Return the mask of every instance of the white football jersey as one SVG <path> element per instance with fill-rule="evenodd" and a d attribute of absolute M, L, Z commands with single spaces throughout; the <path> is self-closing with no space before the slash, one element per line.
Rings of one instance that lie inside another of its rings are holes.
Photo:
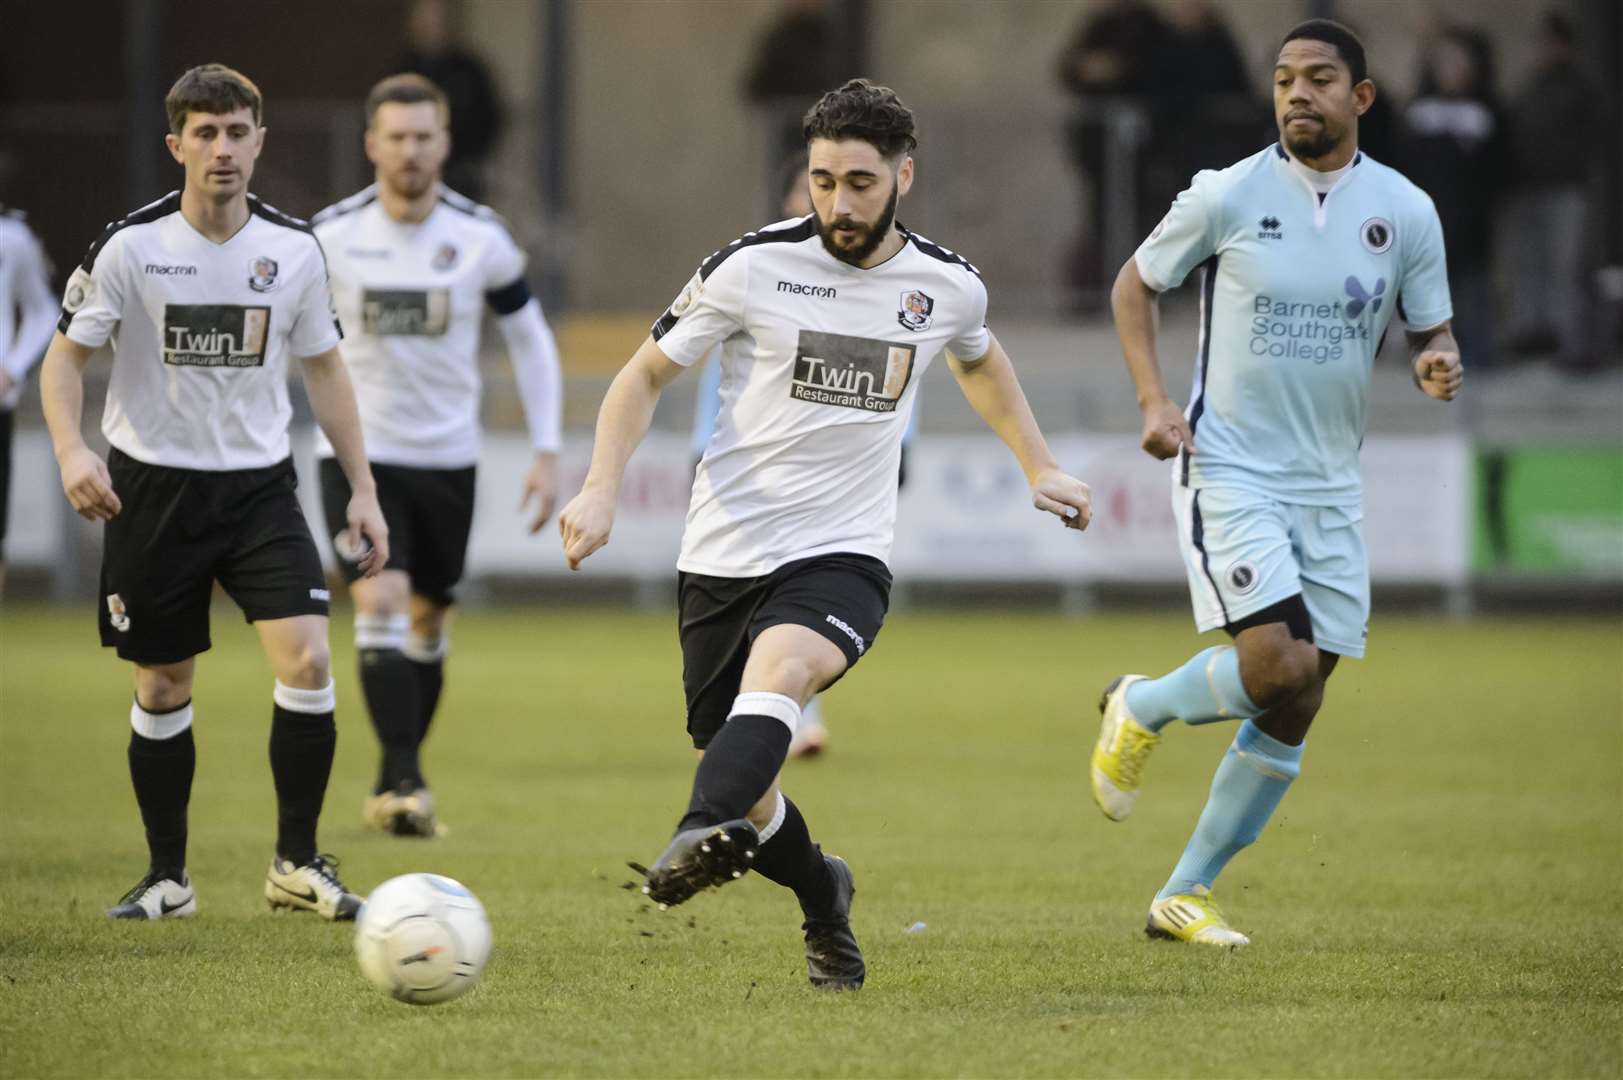
<path fill-rule="evenodd" d="M 57 304 L 50 285 L 49 262 L 38 239 L 19 211 L 0 208 L 0 367 L 13 381 L 11 389 L 0 397 L 0 411 L 12 410 L 19 403 L 29 370 L 41 359 L 50 339 L 57 315 Z"/>
<path fill-rule="evenodd" d="M 328 256 L 339 317 L 348 332 L 344 353 L 354 384 L 370 460 L 417 467 L 460 468 L 477 464 L 480 447 L 479 404 L 480 396 L 479 343 L 482 311 L 487 303 L 500 316 L 521 310 L 531 298 L 524 276 L 526 259 L 501 219 L 491 210 L 446 189 L 427 218 L 419 223 L 400 223 L 384 212 L 374 185 L 316 215 L 312 222 Z M 333 452 L 324 436 L 318 436 L 317 453 L 327 457 Z"/>
<path fill-rule="evenodd" d="M 135 459 L 153 465 L 213 471 L 264 467 L 289 457 L 288 358 L 319 355 L 340 341 L 321 248 L 307 224 L 249 197 L 248 223 L 223 244 L 208 240 L 180 214 L 181 193 L 175 192 L 108 225 L 66 285 L 59 329 L 71 340 L 94 349 L 111 340 L 115 354 L 101 429 L 111 444 Z"/>
<path fill-rule="evenodd" d="M 903 248 L 881 265 L 865 269 L 837 260 L 824 249 L 812 214 L 752 232 L 709 257 L 652 330 L 661 352 L 678 364 L 691 365 L 722 344 L 722 379 L 717 429 L 698 466 L 678 567 L 685 571 L 724 577 L 763 576 L 786 562 L 822 554 L 853 552 L 887 561 L 893 541 L 901 447 L 924 371 L 946 349 L 965 362 L 982 359 L 991 344 L 985 321 L 987 294 L 978 272 L 967 260 L 902 228 Z"/>

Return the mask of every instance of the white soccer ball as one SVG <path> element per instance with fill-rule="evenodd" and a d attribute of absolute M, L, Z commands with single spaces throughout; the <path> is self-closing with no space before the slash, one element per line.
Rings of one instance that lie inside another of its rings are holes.
<path fill-rule="evenodd" d="M 493 936 L 482 904 L 467 888 L 451 878 L 427 873 L 412 873 L 387 880 L 372 891 L 357 914 L 355 945 L 361 971 L 373 984 L 401 1001 L 423 1005 L 439 1003 L 461 996 L 479 980 L 490 952 Z"/>

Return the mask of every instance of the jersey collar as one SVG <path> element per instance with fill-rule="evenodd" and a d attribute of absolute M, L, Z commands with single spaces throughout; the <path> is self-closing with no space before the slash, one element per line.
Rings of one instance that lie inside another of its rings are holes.
<path fill-rule="evenodd" d="M 1275 161 L 1290 173 L 1303 185 L 1314 205 L 1314 228 L 1322 230 L 1326 222 L 1329 198 L 1356 175 L 1356 169 L 1364 159 L 1363 153 L 1357 150 L 1349 163 L 1338 170 L 1326 171 L 1314 170 L 1302 163 L 1286 151 L 1281 142 L 1275 142 Z"/>

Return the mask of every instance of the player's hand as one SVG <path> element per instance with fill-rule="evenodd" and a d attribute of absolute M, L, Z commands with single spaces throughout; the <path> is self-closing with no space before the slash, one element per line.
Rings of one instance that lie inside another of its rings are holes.
<path fill-rule="evenodd" d="M 1463 382 L 1464 373 L 1459 352 L 1436 350 L 1426 350 L 1416 356 L 1414 364 L 1414 376 L 1418 387 L 1428 396 L 1436 400 L 1451 401 L 1458 395 Z"/>
<path fill-rule="evenodd" d="M 525 478 L 525 484 L 519 507 L 520 512 L 534 499 L 536 505 L 528 529 L 530 535 L 537 534 L 550 518 L 556 506 L 557 480 L 557 454 L 553 452 L 537 451 Z"/>
<path fill-rule="evenodd" d="M 1144 423 L 1141 438 L 1141 447 L 1157 459 L 1166 460 L 1176 455 L 1181 447 L 1186 448 L 1191 454 L 1195 452 L 1193 437 L 1186 418 L 1181 408 L 1169 399 L 1163 399 L 1144 408 Z"/>
<path fill-rule="evenodd" d="M 354 491 L 347 508 L 347 539 L 350 551 L 354 554 L 355 564 L 364 579 L 374 577 L 385 567 L 389 557 L 388 528 L 374 489 Z"/>
<path fill-rule="evenodd" d="M 577 570 L 584 559 L 606 544 L 613 526 L 614 514 L 614 496 L 588 486 L 572 499 L 560 514 L 559 523 L 565 557 L 572 570 Z"/>
<path fill-rule="evenodd" d="M 1091 490 L 1087 484 L 1057 469 L 1049 469 L 1040 472 L 1032 486 L 1033 503 L 1036 508 L 1057 515 L 1067 528 L 1084 530 L 1091 520 Z"/>
<path fill-rule="evenodd" d="M 108 469 L 103 460 L 86 446 L 81 445 L 60 458 L 61 479 L 65 493 L 73 509 L 83 517 L 92 521 L 109 521 L 121 511 L 121 501 L 113 489 Z"/>

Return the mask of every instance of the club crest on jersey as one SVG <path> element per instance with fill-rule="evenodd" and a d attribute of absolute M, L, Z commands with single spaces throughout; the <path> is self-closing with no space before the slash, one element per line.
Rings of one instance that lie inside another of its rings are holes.
<path fill-rule="evenodd" d="M 1391 248 L 1395 236 L 1395 231 L 1391 222 L 1383 218 L 1375 217 L 1365 221 L 1360 228 L 1360 236 L 1364 247 L 1371 253 L 1382 254 Z"/>
<path fill-rule="evenodd" d="M 254 258 L 250 264 L 249 287 L 255 291 L 263 293 L 273 290 L 278 283 L 279 264 L 267 255 Z"/>
<path fill-rule="evenodd" d="M 431 261 L 432 268 L 441 271 L 449 270 L 456 262 L 459 254 L 457 249 L 453 244 L 443 243 L 438 248 Z"/>
<path fill-rule="evenodd" d="M 130 621 L 125 604 L 120 594 L 114 593 L 106 596 L 106 605 L 108 610 L 110 623 L 114 630 L 123 633 L 128 631 L 130 627 Z"/>
<path fill-rule="evenodd" d="M 77 313 L 85 304 L 94 291 L 94 281 L 89 271 L 80 265 L 74 272 L 70 278 L 65 291 L 63 305 L 65 311 L 70 315 Z"/>
<path fill-rule="evenodd" d="M 905 328 L 911 331 L 919 332 L 928 329 L 931 325 L 934 300 L 920 290 L 911 290 L 901 294 L 898 322 Z"/>

